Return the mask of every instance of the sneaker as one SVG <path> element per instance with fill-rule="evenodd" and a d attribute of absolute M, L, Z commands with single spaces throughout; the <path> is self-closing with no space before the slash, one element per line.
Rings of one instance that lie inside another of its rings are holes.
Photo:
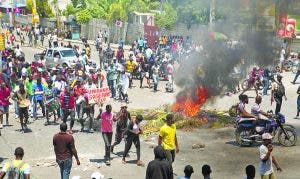
<path fill-rule="evenodd" d="M 17 115 L 15 115 L 15 119 L 18 119 L 20 117 Z"/>
<path fill-rule="evenodd" d="M 3 124 L 0 124 L 0 129 L 4 128 L 3 127 Z"/>
<path fill-rule="evenodd" d="M 125 159 L 123 157 L 122 162 L 124 164 L 126 164 L 127 163 Z"/>

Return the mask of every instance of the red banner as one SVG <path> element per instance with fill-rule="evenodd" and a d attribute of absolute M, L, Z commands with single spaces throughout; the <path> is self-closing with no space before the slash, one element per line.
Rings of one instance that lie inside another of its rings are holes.
<path fill-rule="evenodd" d="M 296 24 L 296 20 L 294 19 L 288 19 L 287 22 L 285 29 L 285 37 L 292 38 L 293 38 L 295 34 Z"/>
<path fill-rule="evenodd" d="M 108 87 L 104 87 L 106 88 L 99 88 L 91 90 L 88 91 L 89 103 L 99 103 L 97 104 L 105 102 L 108 96 L 109 98 L 110 94 L 110 91 Z"/>
<path fill-rule="evenodd" d="M 287 14 L 283 14 L 279 16 L 278 27 L 277 31 L 277 35 L 281 37 L 285 37 L 285 31 L 287 23 L 288 16 Z"/>

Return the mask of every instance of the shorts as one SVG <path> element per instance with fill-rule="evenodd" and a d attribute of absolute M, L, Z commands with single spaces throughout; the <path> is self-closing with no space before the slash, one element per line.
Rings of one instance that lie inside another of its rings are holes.
<path fill-rule="evenodd" d="M 4 112 L 3 113 L 7 114 L 9 111 L 9 106 L 0 106 L 0 110 Z"/>

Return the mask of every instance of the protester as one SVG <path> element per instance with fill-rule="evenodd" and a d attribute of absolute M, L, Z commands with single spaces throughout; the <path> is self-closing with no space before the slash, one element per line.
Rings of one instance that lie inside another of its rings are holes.
<path fill-rule="evenodd" d="M 63 113 L 63 122 L 66 123 L 67 121 L 68 116 L 70 116 L 71 120 L 70 125 L 70 131 L 68 131 L 72 134 L 73 133 L 72 129 L 74 125 L 75 117 L 75 99 L 73 91 L 71 91 L 71 89 L 68 85 L 65 89 L 65 91 L 60 94 L 60 102 Z"/>
<path fill-rule="evenodd" d="M 80 163 L 75 146 L 75 142 L 73 136 L 67 133 L 67 124 L 65 123 L 61 123 L 60 126 L 60 132 L 54 135 L 53 140 L 54 151 L 56 156 L 56 161 L 60 169 L 61 179 L 69 179 L 72 166 L 72 157 L 74 156 L 76 160 L 77 165 L 80 165 Z"/>
<path fill-rule="evenodd" d="M 161 145 L 154 147 L 154 151 L 155 159 L 149 162 L 147 167 L 146 174 L 146 179 L 173 179 L 173 169 L 171 163 L 166 160 L 166 155 L 164 150 Z"/>
<path fill-rule="evenodd" d="M 117 120 L 115 116 L 112 112 L 112 108 L 111 105 L 106 105 L 106 111 L 101 114 L 101 127 L 100 132 L 101 130 L 103 138 L 105 145 L 105 154 L 104 159 L 105 157 L 105 163 L 108 165 L 110 165 L 110 156 L 111 146 L 113 131 L 113 126 L 112 128 L 113 122 L 115 122 Z"/>
<path fill-rule="evenodd" d="M 0 115 L 0 129 L 4 128 L 3 127 L 3 114 L 7 115 L 6 116 L 6 126 L 10 125 L 9 124 L 9 105 L 10 91 L 6 84 L 3 82 L 1 83 L 0 92 L 0 110 L 4 113 Z"/>
<path fill-rule="evenodd" d="M 282 170 L 274 156 L 272 154 L 273 148 L 272 141 L 273 137 L 272 135 L 268 133 L 265 133 L 262 135 L 263 143 L 259 148 L 259 159 L 260 157 L 259 164 L 259 171 L 262 179 L 272 179 L 276 178 L 272 164 L 273 163 L 276 167 L 277 171 L 282 171 Z"/>
<path fill-rule="evenodd" d="M 119 144 L 122 140 L 123 136 L 124 138 L 124 133 L 127 128 L 128 121 L 132 121 L 131 120 L 130 112 L 128 111 L 127 110 L 127 105 L 123 103 L 121 106 L 121 108 L 116 118 L 117 118 L 116 132 L 115 137 L 115 141 L 111 147 L 111 152 L 113 152 L 115 146 Z"/>
<path fill-rule="evenodd" d="M 14 178 L 30 179 L 30 173 L 31 173 L 29 164 L 23 161 L 24 153 L 24 149 L 20 147 L 17 147 L 14 152 L 15 158 L 14 160 L 5 163 L 5 164 L 0 174 L 0 179 L 3 179 L 4 177 L 9 178 L 15 177 Z"/>
<path fill-rule="evenodd" d="M 125 132 L 126 137 L 125 140 L 125 150 L 124 150 L 122 162 L 125 164 L 126 162 L 125 158 L 127 155 L 132 145 L 133 142 L 136 148 L 137 158 L 137 166 L 142 166 L 144 165 L 140 159 L 140 140 L 139 135 L 143 132 L 140 125 L 140 121 L 141 123 L 143 119 L 143 116 L 139 115 L 137 115 L 135 119 L 129 122 L 128 126 Z"/>
<path fill-rule="evenodd" d="M 28 118 L 29 118 L 28 112 L 28 108 L 30 104 L 29 97 L 29 96 L 26 89 L 25 91 L 25 88 L 23 84 L 20 84 L 19 89 L 16 93 L 15 96 L 17 98 L 18 104 L 18 108 L 21 127 L 21 131 L 24 132 L 24 128 L 27 129 Z M 25 122 L 24 120 L 25 118 Z"/>
<path fill-rule="evenodd" d="M 297 113 L 295 118 L 293 119 L 298 119 L 300 111 L 300 85 L 297 90 L 298 97 L 297 98 Z"/>
<path fill-rule="evenodd" d="M 282 104 L 282 98 L 284 97 L 286 101 L 287 99 L 285 92 L 285 88 L 282 82 L 282 78 L 283 78 L 279 73 L 277 76 L 277 82 L 273 80 L 272 86 L 271 97 L 271 102 L 272 104 L 275 100 L 276 105 L 275 114 L 278 114 L 280 112 Z"/>
<path fill-rule="evenodd" d="M 36 121 L 37 117 L 37 104 L 39 104 L 42 109 L 43 117 L 45 117 L 45 111 L 44 96 L 45 88 L 43 84 L 41 82 L 41 78 L 38 78 L 36 84 L 33 84 L 33 90 L 34 94 L 33 99 L 34 104 L 33 111 L 33 116 Z"/>
<path fill-rule="evenodd" d="M 178 177 L 178 179 L 191 179 L 191 175 L 194 173 L 193 168 L 191 165 L 187 165 L 187 167 L 186 165 L 184 170 L 185 176 L 183 177 Z"/>
<path fill-rule="evenodd" d="M 211 176 L 210 176 L 212 172 L 211 167 L 208 165 L 206 164 L 202 166 L 202 174 L 204 178 L 205 179 L 211 179 Z"/>
<path fill-rule="evenodd" d="M 297 66 L 297 71 L 293 80 L 293 81 L 290 83 L 295 84 L 300 74 L 300 64 L 298 61 L 296 68 Z M 300 54 L 298 54 L 298 60 L 300 60 Z"/>
<path fill-rule="evenodd" d="M 169 162 L 173 163 L 175 159 L 175 150 L 177 154 L 179 151 L 179 147 L 177 138 L 176 133 L 176 127 L 173 114 L 168 114 L 165 120 L 166 124 L 163 125 L 160 129 L 158 141 L 158 145 L 162 145 L 162 146 L 166 152 L 166 157 Z"/>
<path fill-rule="evenodd" d="M 252 165 L 247 165 L 247 167 L 245 169 L 246 173 L 246 177 L 243 179 L 254 179 L 255 177 L 255 167 Z"/>
<path fill-rule="evenodd" d="M 279 60 L 280 64 L 280 73 L 284 72 L 283 71 L 283 66 L 285 59 L 286 52 L 285 51 L 284 47 L 282 46 L 281 48 Z"/>

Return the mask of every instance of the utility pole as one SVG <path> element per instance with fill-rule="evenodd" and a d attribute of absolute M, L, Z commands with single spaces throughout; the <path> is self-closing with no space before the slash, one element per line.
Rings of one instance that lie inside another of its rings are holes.
<path fill-rule="evenodd" d="M 215 19 L 215 0 L 210 0 L 210 9 L 209 24 L 209 29 L 210 31 L 214 31 L 214 28 L 213 25 L 214 27 L 213 23 Z"/>

